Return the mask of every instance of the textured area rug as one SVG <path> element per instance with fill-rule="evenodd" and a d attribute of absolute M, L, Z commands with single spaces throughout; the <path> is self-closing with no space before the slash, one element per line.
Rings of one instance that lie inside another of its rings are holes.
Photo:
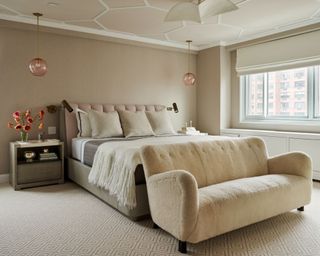
<path fill-rule="evenodd" d="M 138 222 L 133 222 L 73 183 L 67 183 L 62 185 L 58 185 L 15 191 L 9 185 L 0 184 L 0 255 L 6 256 L 11 255 L 85 255 L 181 255 L 177 250 L 177 240 L 160 229 L 151 229 L 152 223 L 150 219 Z M 320 183 L 314 183 L 313 198 L 312 203 L 305 207 L 305 212 L 292 211 L 264 221 L 214 238 L 194 245 L 188 244 L 188 255 L 245 256 L 320 256 Z"/>

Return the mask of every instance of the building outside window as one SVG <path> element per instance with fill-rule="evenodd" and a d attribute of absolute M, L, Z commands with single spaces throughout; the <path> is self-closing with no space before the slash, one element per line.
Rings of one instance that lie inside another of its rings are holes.
<path fill-rule="evenodd" d="M 286 119 L 293 119 L 314 120 L 320 118 L 320 95 L 319 82 L 320 78 L 319 71 L 319 66 L 308 67 L 254 74 L 246 75 L 241 76 L 241 84 L 244 96 L 241 101 L 243 106 L 244 111 L 243 115 L 245 119 L 258 119 L 256 120 L 271 119 L 277 120 Z"/>

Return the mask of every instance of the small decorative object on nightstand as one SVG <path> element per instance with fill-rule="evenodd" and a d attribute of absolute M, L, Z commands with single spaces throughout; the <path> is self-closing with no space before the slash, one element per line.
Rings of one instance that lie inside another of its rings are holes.
<path fill-rule="evenodd" d="M 64 162 L 63 143 L 58 140 L 47 140 L 43 141 L 33 140 L 35 141 L 30 140 L 29 142 L 10 142 L 10 183 L 15 190 L 31 187 L 60 183 L 64 183 Z"/>
<path fill-rule="evenodd" d="M 196 128 L 192 126 L 192 122 L 190 119 L 189 124 L 189 126 L 187 121 L 185 127 L 182 127 L 180 131 L 178 131 L 179 133 L 187 135 L 194 135 L 194 136 L 198 135 L 202 135 L 204 136 L 209 134 L 207 133 L 203 133 L 198 130 L 196 130 Z"/>

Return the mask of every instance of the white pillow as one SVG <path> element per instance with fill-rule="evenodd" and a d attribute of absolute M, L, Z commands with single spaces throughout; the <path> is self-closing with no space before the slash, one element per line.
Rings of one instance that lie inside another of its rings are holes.
<path fill-rule="evenodd" d="M 97 138 L 116 137 L 123 136 L 123 132 L 121 126 L 118 113 L 116 111 L 110 112 L 98 112 L 93 110 L 89 110 L 88 113 L 92 131 L 92 136 L 93 138 Z"/>
<path fill-rule="evenodd" d="M 78 137 L 91 137 L 91 132 L 92 134 L 90 122 L 89 120 L 88 113 L 80 109 L 76 109 L 76 115 L 78 130 Z"/>
<path fill-rule="evenodd" d="M 152 127 L 153 131 L 156 135 L 165 135 L 176 134 L 176 132 L 175 132 L 169 116 L 166 110 L 161 110 L 163 111 L 146 111 L 146 114 L 149 121 Z"/>
<path fill-rule="evenodd" d="M 125 137 L 144 136 L 154 136 L 154 134 L 152 130 L 152 128 L 144 111 L 139 111 L 135 112 L 129 111 L 119 111 L 119 113 L 123 130 Z"/>

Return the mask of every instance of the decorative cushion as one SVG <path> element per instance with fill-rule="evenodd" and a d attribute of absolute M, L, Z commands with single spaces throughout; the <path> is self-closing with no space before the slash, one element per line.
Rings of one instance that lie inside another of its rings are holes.
<path fill-rule="evenodd" d="M 76 109 L 76 115 L 78 130 L 79 131 L 77 136 L 80 137 L 91 137 L 91 132 L 92 134 L 90 122 L 89 120 L 88 113 L 80 109 Z"/>
<path fill-rule="evenodd" d="M 121 126 L 118 113 L 116 111 L 110 112 L 98 112 L 93 110 L 89 110 L 88 113 L 92 131 L 92 137 L 95 138 L 99 138 L 114 137 L 123 136 L 123 132 Z"/>
<path fill-rule="evenodd" d="M 163 135 L 176 134 L 176 132 L 175 132 L 169 116 L 166 110 L 161 110 L 163 111 L 146 111 L 146 114 L 148 119 L 150 123 L 154 133 L 157 135 Z"/>
<path fill-rule="evenodd" d="M 154 136 L 154 134 L 152 128 L 144 111 L 139 111 L 135 112 L 129 111 L 119 111 L 119 113 L 123 130 L 125 137 L 144 136 Z"/>

